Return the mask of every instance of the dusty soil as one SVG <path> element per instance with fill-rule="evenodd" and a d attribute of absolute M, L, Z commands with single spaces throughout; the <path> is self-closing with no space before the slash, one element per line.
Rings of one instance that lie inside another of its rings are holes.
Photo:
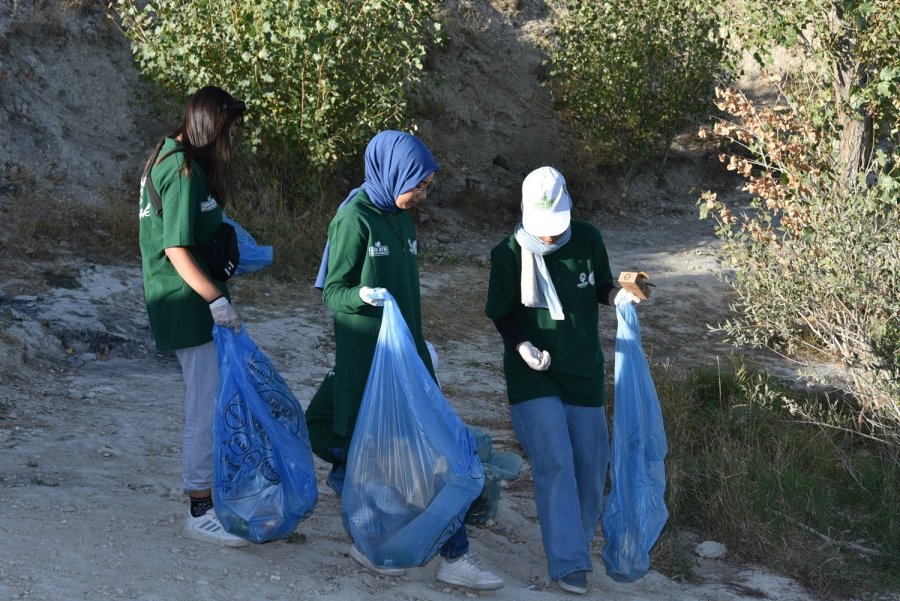
<path fill-rule="evenodd" d="M 512 601 L 562 598 L 566 595 L 548 581 L 527 469 L 504 490 L 499 514 L 491 526 L 469 529 L 473 547 L 507 584 L 493 593 L 473 593 L 436 583 L 433 563 L 399 578 L 377 577 L 358 567 L 347 555 L 349 541 L 340 524 L 338 501 L 324 483 L 326 466 L 319 462 L 320 504 L 291 540 L 232 550 L 187 540 L 180 532 L 187 506 L 180 486 L 181 384 L 176 360 L 155 352 L 144 312 L 140 268 L 136 258 L 103 265 L 89 262 L 75 249 L 60 249 L 51 260 L 38 260 L 6 247 L 0 279 L 0 599 L 432 599 L 485 597 Z M 589 179 L 569 158 L 566 133 L 540 80 L 541 54 L 530 41 L 547 25 L 543 2 L 479 2 L 447 1 L 451 40 L 434 55 L 433 110 L 421 119 L 420 128 L 442 166 L 440 189 L 419 214 L 425 331 L 437 348 L 444 391 L 464 422 L 484 427 L 500 449 L 517 450 L 506 408 L 498 335 L 483 314 L 490 248 L 512 230 L 521 175 L 544 163 L 572 174 L 577 216 L 593 221 L 604 234 L 614 271 L 643 269 L 657 285 L 652 299 L 639 307 L 645 350 L 653 363 L 682 368 L 714 363 L 731 350 L 707 327 L 727 314 L 728 290 L 717 280 L 716 241 L 708 223 L 696 219 L 694 187 L 713 186 L 732 193 L 735 187 L 700 150 L 676 147 L 664 171 L 641 174 L 624 187 Z M 18 0 L 0 5 L 0 121 L 6 134 L 0 150 L 0 214 L 13 202 L 96 204 L 116 195 L 134 193 L 138 166 L 148 141 L 170 125 L 155 114 L 153 88 L 139 78 L 125 41 L 104 16 L 102 4 Z M 306 404 L 334 360 L 330 316 L 311 284 L 281 282 L 264 273 L 238 277 L 233 287 L 235 303 L 251 335 L 270 356 L 302 404 Z M 590 585 L 595 595 L 610 599 L 813 599 L 794 582 L 749 565 L 697 558 L 700 583 L 677 583 L 654 571 L 633 585 L 617 584 L 603 574 L 598 536 Z M 613 357 L 615 322 L 613 309 L 601 306 L 605 353 Z M 5 243 L 16 224 L 0 219 L 0 241 Z M 787 370 L 767 357 L 770 369 Z"/>

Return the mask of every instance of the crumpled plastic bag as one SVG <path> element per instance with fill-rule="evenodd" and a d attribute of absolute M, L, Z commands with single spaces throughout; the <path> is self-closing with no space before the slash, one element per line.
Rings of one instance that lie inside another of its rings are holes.
<path fill-rule="evenodd" d="M 483 490 L 471 505 L 466 515 L 466 523 L 472 525 L 484 525 L 498 514 L 502 481 L 516 479 L 523 463 L 522 457 L 512 451 L 494 452 L 492 438 L 479 427 L 475 426 L 468 427 L 474 436 L 478 456 L 482 463 L 484 469 L 485 479 Z"/>
<path fill-rule="evenodd" d="M 413 339 L 393 297 L 387 293 L 378 341 L 350 446 L 342 495 L 342 516 L 356 545 L 375 566 L 397 568 L 425 565 L 436 555 L 440 548 L 463 524 L 466 511 L 482 490 L 484 475 L 471 433 L 454 412 L 417 353 Z"/>
<path fill-rule="evenodd" d="M 288 537 L 316 506 L 318 492 L 310 442 L 302 408 L 267 356 L 262 353 L 243 327 L 238 334 L 230 328 L 216 325 L 212 331 L 218 354 L 220 383 L 214 416 L 214 506 L 218 517 L 226 531 L 256 543 Z"/>
<path fill-rule="evenodd" d="M 238 223 L 226 215 L 223 215 L 223 220 L 233 226 L 237 236 L 240 259 L 238 266 L 235 272 L 236 275 L 257 271 L 269 266 L 273 263 L 273 247 L 269 246 L 259 245 L 253 236 L 244 228 Z"/>
<path fill-rule="evenodd" d="M 606 543 L 602 555 L 607 574 L 618 582 L 632 582 L 644 576 L 649 569 L 649 553 L 669 517 L 664 498 L 665 488 L 665 460 L 667 445 L 661 409 L 648 364 L 641 346 L 640 329 L 636 310 L 630 302 L 616 307 L 618 321 L 615 366 L 615 395 L 610 464 L 611 486 L 602 517 L 602 530 Z"/>

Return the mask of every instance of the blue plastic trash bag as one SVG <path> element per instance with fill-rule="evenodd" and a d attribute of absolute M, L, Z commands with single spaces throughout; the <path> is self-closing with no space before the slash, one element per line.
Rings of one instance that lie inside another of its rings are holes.
<path fill-rule="evenodd" d="M 273 260 L 273 247 L 259 245 L 250 233 L 238 223 L 224 214 L 222 219 L 234 227 L 237 237 L 240 256 L 240 261 L 235 273 L 238 274 L 247 273 L 260 270 L 272 264 Z"/>
<path fill-rule="evenodd" d="M 393 297 L 387 294 L 382 323 L 372 364 L 350 446 L 342 497 L 342 515 L 356 545 L 376 566 L 396 568 L 424 565 L 434 557 L 441 547 L 463 524 L 466 511 L 482 489 L 484 478 L 482 465 L 477 455 L 473 436 L 454 412 L 417 353 L 413 339 Z"/>
<path fill-rule="evenodd" d="M 639 323 L 634 305 L 628 303 L 616 307 L 618 321 L 615 364 L 615 396 L 610 465 L 611 486 L 602 517 L 602 529 L 606 543 L 602 556 L 608 576 L 620 582 L 632 582 L 644 576 L 649 569 L 649 554 L 669 516 L 664 502 L 665 482 L 664 459 L 667 452 L 667 442 L 658 398 L 641 344 Z"/>
<path fill-rule="evenodd" d="M 237 334 L 230 328 L 214 325 L 213 334 L 217 348 L 220 382 L 214 417 L 214 507 L 223 527 L 231 533 L 257 543 L 288 537 L 316 505 L 318 492 L 310 442 L 301 406 L 268 358 L 255 344 L 244 328 Z"/>
<path fill-rule="evenodd" d="M 513 452 L 494 452 L 493 447 L 493 440 L 482 428 L 475 426 L 470 426 L 476 445 L 477 454 L 482 463 L 485 477 L 483 490 L 471 505 L 466 515 L 466 523 L 472 525 L 483 525 L 496 516 L 499 510 L 499 505 L 502 481 L 514 479 L 518 476 L 523 462 L 522 457 Z"/>

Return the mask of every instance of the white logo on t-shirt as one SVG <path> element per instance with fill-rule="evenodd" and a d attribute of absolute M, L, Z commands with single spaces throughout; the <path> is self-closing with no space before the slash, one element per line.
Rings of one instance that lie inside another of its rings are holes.
<path fill-rule="evenodd" d="M 380 256 L 386 256 L 390 254 L 389 247 L 386 245 L 382 245 L 381 241 L 376 241 L 374 245 L 368 248 L 368 254 L 373 257 Z"/>
<path fill-rule="evenodd" d="M 417 255 L 417 240 L 411 240 L 407 240 L 409 247 L 410 254 Z"/>
<path fill-rule="evenodd" d="M 139 220 L 150 216 L 150 206 L 149 204 L 142 208 L 140 207 L 143 203 L 143 195 L 145 187 L 146 181 L 146 176 L 141 178 L 139 193 L 139 197 L 138 201 L 139 207 Z"/>
<path fill-rule="evenodd" d="M 208 212 L 214 210 L 218 207 L 217 201 L 210 195 L 207 200 L 201 203 L 200 208 L 201 212 Z"/>
<path fill-rule="evenodd" d="M 579 278 L 579 282 L 577 286 L 580 289 L 584 288 L 588 286 L 592 286 L 595 284 L 595 280 L 593 270 L 590 274 L 580 273 Z"/>

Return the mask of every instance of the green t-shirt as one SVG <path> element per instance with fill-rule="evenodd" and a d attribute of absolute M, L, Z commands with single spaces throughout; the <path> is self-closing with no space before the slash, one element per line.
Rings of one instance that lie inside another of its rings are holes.
<path fill-rule="evenodd" d="M 415 224 L 407 210 L 383 211 L 373 205 L 363 190 L 342 209 L 338 211 L 328 229 L 329 251 L 328 271 L 323 291 L 323 300 L 333 310 L 336 350 L 333 404 L 334 412 L 333 432 L 348 439 L 352 433 L 369 373 L 382 320 L 383 308 L 370 306 L 360 299 L 359 291 L 362 286 L 383 287 L 394 297 L 415 342 L 420 357 L 433 375 L 433 370 L 421 328 L 421 311 L 417 237 Z"/>
<path fill-rule="evenodd" d="M 551 365 L 547 371 L 539 372 L 529 368 L 514 347 L 504 342 L 504 370 L 506 378 L 508 399 L 511 404 L 546 396 L 559 396 L 568 404 L 584 406 L 602 406 L 604 402 L 604 360 L 598 333 L 598 289 L 613 280 L 605 247 L 599 231 L 587 222 L 572 220 L 570 241 L 555 252 L 543 257 L 564 311 L 564 320 L 553 320 L 548 309 L 525 307 L 521 301 L 521 248 L 513 235 L 494 247 L 491 253 L 491 274 L 485 313 L 493 321 L 512 314 L 527 341 L 550 353 Z"/>
<path fill-rule="evenodd" d="M 150 176 L 162 202 L 163 212 L 161 216 L 157 215 L 146 187 L 142 185 L 140 199 L 140 236 L 145 298 L 151 329 L 159 351 L 169 351 L 201 345 L 211 341 L 213 322 L 208 303 L 183 280 L 165 254 L 165 249 L 173 247 L 189 247 L 201 268 L 211 278 L 206 262 L 193 248 L 197 243 L 208 244 L 223 220 L 222 210 L 214 198 L 209 195 L 203 174 L 198 164 L 191 162 L 191 176 L 184 175 L 181 170 L 184 163 L 184 154 L 179 152 L 166 156 L 171 151 L 181 147 L 174 139 L 166 139 L 159 156 L 167 157 L 152 169 Z M 221 282 L 216 283 L 223 295 L 228 296 L 227 286 Z"/>

